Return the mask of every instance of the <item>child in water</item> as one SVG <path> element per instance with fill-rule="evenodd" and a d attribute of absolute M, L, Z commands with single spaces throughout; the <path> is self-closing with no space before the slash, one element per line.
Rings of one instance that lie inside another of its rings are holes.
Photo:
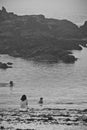
<path fill-rule="evenodd" d="M 39 101 L 39 104 L 43 104 L 43 98 L 41 97 Z"/>
<path fill-rule="evenodd" d="M 20 111 L 28 111 L 28 101 L 26 95 L 22 95 L 20 105 Z"/>

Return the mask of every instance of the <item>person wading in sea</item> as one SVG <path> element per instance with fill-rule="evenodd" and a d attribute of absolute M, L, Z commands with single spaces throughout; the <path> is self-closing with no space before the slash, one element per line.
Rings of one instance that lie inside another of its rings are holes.
<path fill-rule="evenodd" d="M 28 101 L 26 95 L 22 95 L 20 105 L 20 111 L 28 111 Z"/>
<path fill-rule="evenodd" d="M 10 83 L 10 87 L 13 87 L 13 81 L 10 81 L 9 85 Z"/>
<path fill-rule="evenodd" d="M 41 97 L 39 101 L 39 104 L 42 105 L 43 103 L 43 98 Z"/>

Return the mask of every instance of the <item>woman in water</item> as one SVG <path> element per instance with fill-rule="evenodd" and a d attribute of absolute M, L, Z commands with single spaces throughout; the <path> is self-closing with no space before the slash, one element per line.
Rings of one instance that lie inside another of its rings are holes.
<path fill-rule="evenodd" d="M 28 101 L 26 95 L 22 95 L 20 105 L 20 111 L 28 111 Z"/>

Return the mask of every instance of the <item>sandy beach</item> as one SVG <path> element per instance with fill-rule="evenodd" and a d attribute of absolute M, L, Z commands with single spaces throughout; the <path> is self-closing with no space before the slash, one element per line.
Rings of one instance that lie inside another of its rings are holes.
<path fill-rule="evenodd" d="M 27 111 L 29 112 L 22 112 L 17 109 L 12 109 L 8 108 L 10 109 L 0 109 L 0 129 L 9 130 L 87 130 L 87 110 L 85 109 L 86 110 L 69 109 L 53 109 L 49 108 L 35 109 L 32 108 Z"/>

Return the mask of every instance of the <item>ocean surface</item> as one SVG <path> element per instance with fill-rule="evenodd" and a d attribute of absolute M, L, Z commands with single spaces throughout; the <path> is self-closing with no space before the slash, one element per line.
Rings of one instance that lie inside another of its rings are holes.
<path fill-rule="evenodd" d="M 83 109 L 87 108 L 87 48 L 83 48 L 83 50 L 81 51 L 73 51 L 73 54 L 79 59 L 74 63 L 76 64 L 67 64 L 61 63 L 52 65 L 46 64 L 37 64 L 31 61 L 26 60 L 19 58 L 14 58 L 7 55 L 1 55 L 0 58 L 0 62 L 12 62 L 13 64 L 13 68 L 11 68 L 4 70 L 0 69 L 0 108 L 18 108 L 20 105 L 20 99 L 23 94 L 26 94 L 28 99 L 29 107 L 32 108 L 40 108 L 39 104 L 38 103 L 40 97 L 43 97 L 44 101 L 43 108 L 69 108 Z M 11 79 L 14 83 L 14 84 L 13 88 L 9 87 L 10 86 L 5 84 L 8 84 Z"/>

